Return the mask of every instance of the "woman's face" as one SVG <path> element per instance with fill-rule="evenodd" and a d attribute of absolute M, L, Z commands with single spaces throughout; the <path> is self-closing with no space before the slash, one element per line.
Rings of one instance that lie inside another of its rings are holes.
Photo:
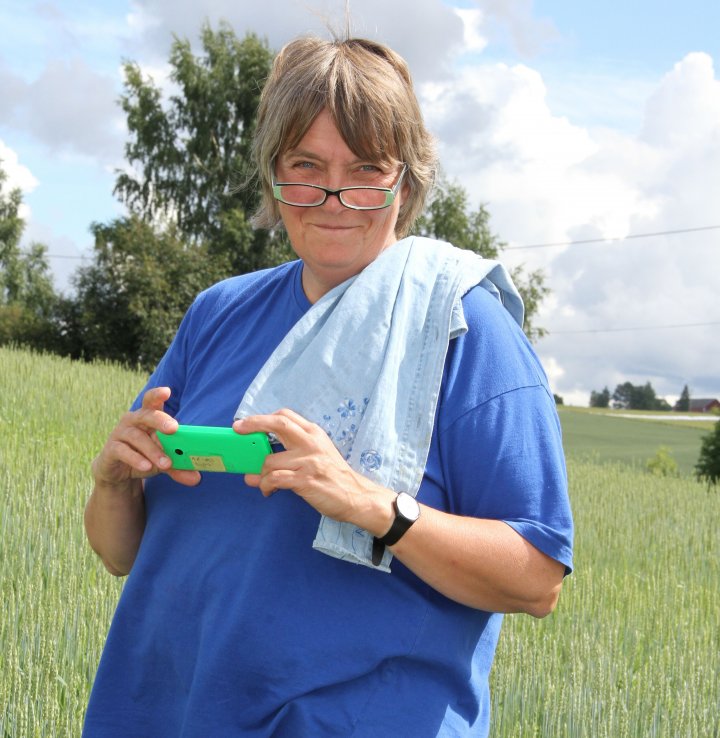
<path fill-rule="evenodd" d="M 314 302 L 331 289 L 361 271 L 385 249 L 397 241 L 395 229 L 404 190 L 403 186 L 391 206 L 381 210 L 359 211 L 345 208 L 336 196 L 328 196 L 322 206 L 306 208 L 277 203 L 294 252 L 304 261 L 303 286 L 309 301 Z M 328 112 L 324 110 L 319 114 L 296 147 L 281 154 L 276 161 L 275 177 L 278 182 L 287 182 L 316 184 L 333 190 L 349 186 L 367 186 L 392 187 L 399 177 L 402 167 L 400 162 L 390 165 L 358 159 L 345 143 Z"/>

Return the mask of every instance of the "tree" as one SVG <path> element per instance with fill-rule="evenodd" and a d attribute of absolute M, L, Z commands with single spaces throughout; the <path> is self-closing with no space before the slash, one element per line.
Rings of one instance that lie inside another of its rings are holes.
<path fill-rule="evenodd" d="M 189 40 L 174 39 L 170 55 L 171 79 L 178 91 L 165 101 L 161 91 L 150 78 L 145 78 L 136 62 L 124 63 L 125 93 L 121 99 L 131 137 L 125 149 L 130 171 L 120 172 L 117 178 L 115 192 L 134 215 L 154 224 L 174 224 L 177 236 L 193 243 L 205 242 L 209 253 L 229 256 L 232 270 L 241 273 L 284 261 L 290 253 L 282 235 L 251 229 L 247 215 L 255 210 L 258 194 L 255 187 L 246 186 L 252 167 L 250 159 L 257 107 L 262 86 L 269 73 L 273 55 L 266 44 L 252 33 L 239 40 L 229 25 L 222 22 L 216 32 L 206 24 L 201 31 L 203 55 L 194 57 Z"/>
<path fill-rule="evenodd" d="M 109 224 L 93 224 L 91 228 L 95 238 L 95 263 L 80 269 L 75 279 L 77 294 L 74 304 L 66 307 L 64 328 L 71 355 L 77 358 L 104 358 L 149 369 L 153 368 L 172 339 L 185 312 L 196 295 L 208 286 L 230 274 L 229 262 L 216 255 L 210 255 L 206 246 L 200 244 L 188 245 L 179 235 L 175 226 L 157 230 L 136 215 L 116 220 Z"/>
<path fill-rule="evenodd" d="M 647 472 L 655 476 L 664 477 L 679 477 L 679 467 L 669 448 L 665 446 L 660 446 L 654 456 L 646 460 L 645 468 Z"/>
<path fill-rule="evenodd" d="M 40 349 L 49 349 L 55 347 L 53 338 L 55 331 L 53 322 L 58 299 L 54 289 L 47 259 L 45 245 L 33 242 L 24 253 L 19 246 L 26 225 L 20 214 L 22 195 L 19 188 L 14 188 L 5 194 L 4 186 L 8 179 L 0 163 L 0 344 L 17 343 Z"/>
<path fill-rule="evenodd" d="M 634 386 L 628 381 L 617 385 L 612 395 L 613 404 L 613 408 L 618 409 L 627 409 L 631 408 L 633 401 L 633 394 Z"/>
<path fill-rule="evenodd" d="M 590 407 L 603 408 L 609 408 L 610 394 L 608 387 L 606 386 L 601 392 L 591 391 L 590 400 Z"/>
<path fill-rule="evenodd" d="M 678 400 L 674 408 L 676 411 L 683 412 L 688 412 L 690 409 L 690 393 L 689 388 L 687 384 L 685 384 Z"/>
<path fill-rule="evenodd" d="M 24 228 L 24 223 L 19 214 L 20 207 L 22 202 L 22 194 L 20 188 L 15 188 L 6 194 L 4 186 L 7 179 L 7 175 L 0 165 L 0 304 L 6 305 L 18 302 L 21 295 L 22 286 L 21 271 L 21 257 L 19 245 Z"/>
<path fill-rule="evenodd" d="M 649 381 L 644 385 L 633 385 L 631 382 L 627 381 L 621 384 L 618 384 L 612 396 L 613 406 L 616 409 L 649 410 L 657 410 L 666 411 L 670 410 L 670 405 L 662 398 L 657 398 L 656 394 L 654 389 Z"/>
<path fill-rule="evenodd" d="M 206 25 L 201 30 L 202 54 L 194 56 L 189 41 L 174 39 L 169 60 L 174 93 L 168 96 L 131 61 L 124 64 L 125 90 L 121 100 L 130 136 L 126 146 L 127 170 L 118 173 L 114 192 L 129 209 L 129 216 L 90 226 L 95 238 L 94 263 L 78 270 L 75 278 L 76 298 L 61 303 L 59 322 L 67 352 L 76 357 L 101 358 L 152 368 L 172 338 L 183 315 L 198 292 L 225 277 L 277 264 L 288 259 L 290 250 L 282 235 L 253 229 L 248 220 L 257 203 L 257 188 L 244 186 L 251 170 L 251 149 L 261 85 L 269 73 L 272 55 L 266 44 L 250 33 L 241 42 L 226 23 L 215 31 Z"/>
<path fill-rule="evenodd" d="M 489 226 L 490 214 L 482 203 L 475 212 L 470 207 L 467 192 L 462 186 L 441 176 L 424 211 L 416 222 L 414 230 L 420 235 L 427 236 L 447 241 L 458 247 L 473 251 L 488 259 L 496 259 L 499 252 L 505 245 L 496 234 L 493 234 Z M 530 340 L 535 340 L 546 334 L 546 330 L 533 324 L 540 305 L 550 290 L 545 284 L 545 276 L 542 270 L 535 270 L 526 274 L 522 266 L 511 270 L 511 276 L 523 299 L 525 311 L 524 331 Z"/>
<path fill-rule="evenodd" d="M 703 437 L 701 443 L 701 449 L 698 461 L 695 466 L 696 477 L 701 481 L 706 481 L 709 487 L 717 485 L 720 480 L 720 420 L 715 425 L 714 429 Z"/>
<path fill-rule="evenodd" d="M 104 225 L 94 223 L 95 263 L 77 272 L 77 301 L 61 305 L 61 327 L 72 356 L 103 357 L 151 367 L 166 345 L 194 294 L 218 278 L 273 266 L 293 256 L 283 232 L 253 230 L 248 221 L 257 204 L 258 188 L 248 186 L 255 121 L 261 88 L 270 71 L 272 54 L 265 43 L 251 33 L 240 41 L 226 23 L 214 30 L 206 24 L 201 30 L 202 54 L 194 56 L 189 41 L 175 38 L 170 51 L 170 77 L 176 89 L 169 97 L 133 61 L 124 64 L 125 88 L 121 100 L 130 136 L 126 146 L 127 170 L 118 173 L 114 192 L 129 209 L 129 216 Z M 428 233 L 493 259 L 503 245 L 489 229 L 489 215 L 483 206 L 472 212 L 464 189 L 448 182 L 429 203 L 427 214 L 420 224 Z M 548 289 L 541 271 L 525 273 L 519 268 L 512 273 L 526 306 L 525 332 L 533 339 L 545 332 L 533 325 L 533 318 Z"/>

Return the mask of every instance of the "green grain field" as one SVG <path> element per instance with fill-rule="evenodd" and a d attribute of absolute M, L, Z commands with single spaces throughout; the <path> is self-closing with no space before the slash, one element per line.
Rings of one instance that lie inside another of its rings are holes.
<path fill-rule="evenodd" d="M 607 432 L 604 445 L 592 439 L 598 428 L 566 409 L 562 415 L 576 528 L 576 571 L 567 581 L 556 613 L 539 622 L 527 616 L 507 617 L 492 677 L 493 736 L 671 737 L 719 737 L 720 671 L 720 492 L 711 492 L 687 475 L 695 461 L 702 432 L 690 427 L 693 439 L 682 452 L 674 429 L 642 436 L 652 423 L 624 420 Z M 143 382 L 143 376 L 108 365 L 87 365 L 0 347 L 0 656 L 0 738 L 71 737 L 80 733 L 84 709 L 105 636 L 122 584 L 105 572 L 84 541 L 81 515 L 89 487 L 89 461 Z M 642 462 L 661 444 L 670 447 L 685 476 L 660 479 L 644 472 Z"/>
<path fill-rule="evenodd" d="M 643 469 L 648 458 L 652 457 L 663 446 L 669 449 L 682 474 L 691 475 L 698 458 L 702 437 L 714 427 L 715 420 L 678 420 L 675 413 L 622 412 L 609 410 L 593 410 L 578 408 L 560 408 L 560 416 L 563 429 L 565 451 L 570 457 L 622 462 L 634 467 Z"/>

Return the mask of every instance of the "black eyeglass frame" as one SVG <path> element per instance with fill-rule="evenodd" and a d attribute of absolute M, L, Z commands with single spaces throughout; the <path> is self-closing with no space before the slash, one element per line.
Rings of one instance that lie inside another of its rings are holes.
<path fill-rule="evenodd" d="M 313 184 L 294 182 L 276 182 L 274 168 L 272 174 L 271 184 L 274 198 L 284 204 L 296 207 L 320 207 L 327 201 L 327 197 L 331 195 L 337 196 L 341 204 L 348 209 L 363 211 L 384 209 L 392 205 L 405 175 L 409 168 L 407 164 L 403 162 L 403 167 L 397 181 L 392 188 L 365 186 L 354 186 L 344 187 L 334 190 Z M 353 190 L 372 190 L 386 193 L 385 203 L 375 206 L 364 206 L 352 205 L 345 202 L 342 196 L 343 192 Z M 323 199 L 316 203 L 298 203 L 285 201 L 281 194 L 281 188 L 286 186 L 299 186 L 318 190 L 324 193 Z"/>

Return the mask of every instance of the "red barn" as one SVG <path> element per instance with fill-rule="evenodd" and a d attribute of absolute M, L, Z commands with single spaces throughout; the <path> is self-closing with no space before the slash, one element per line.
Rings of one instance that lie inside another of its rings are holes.
<path fill-rule="evenodd" d="M 690 399 L 689 406 L 689 412 L 708 413 L 714 410 L 720 410 L 720 401 L 715 398 L 705 398 L 701 399 Z"/>

